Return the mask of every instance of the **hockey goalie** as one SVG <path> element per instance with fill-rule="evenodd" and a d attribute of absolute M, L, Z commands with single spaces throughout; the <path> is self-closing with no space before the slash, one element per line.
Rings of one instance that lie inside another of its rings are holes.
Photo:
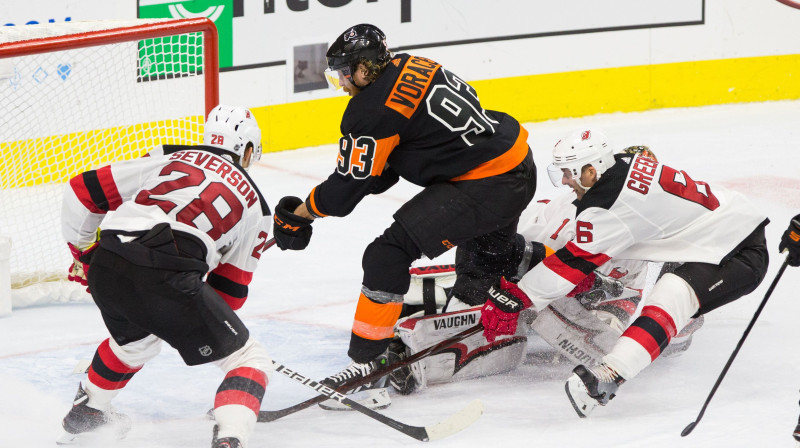
<path fill-rule="evenodd" d="M 515 333 L 489 341 L 479 333 L 408 366 L 395 370 L 389 377 L 389 383 L 399 393 L 408 394 L 431 385 L 503 373 L 516 369 L 524 360 L 534 339 L 545 341 L 552 350 L 541 350 L 550 362 L 566 360 L 573 364 L 595 365 L 609 352 L 636 312 L 646 283 L 649 263 L 635 260 L 611 260 L 587 278 L 565 297 L 555 301 L 540 313 L 523 314 Z M 389 363 L 395 362 L 438 343 L 478 324 L 488 285 L 503 277 L 515 281 L 552 252 L 562 247 L 575 237 L 575 193 L 569 193 L 552 200 L 543 200 L 531 204 L 524 215 L 517 238 L 517 256 L 505 266 L 485 266 L 465 249 L 456 253 L 456 264 L 461 275 L 460 288 L 456 286 L 455 265 L 413 268 L 411 287 L 404 301 L 404 316 L 396 325 L 396 337 L 389 348 Z M 693 332 L 702 325 L 702 317 L 689 323 L 665 351 L 666 356 L 678 354 L 688 348 Z M 625 152 L 645 152 L 654 158 L 648 147 L 626 147 Z M 676 266 L 666 265 L 661 268 L 660 275 Z"/>

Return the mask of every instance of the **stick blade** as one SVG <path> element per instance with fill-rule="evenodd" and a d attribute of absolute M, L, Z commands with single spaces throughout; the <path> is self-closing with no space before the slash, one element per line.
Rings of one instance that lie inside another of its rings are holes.
<path fill-rule="evenodd" d="M 681 431 L 681 436 L 684 437 L 688 436 L 694 429 L 698 423 L 695 421 L 686 426 L 682 432 Z"/>
<path fill-rule="evenodd" d="M 444 438 L 454 434 L 466 428 L 476 421 L 484 413 L 484 406 L 481 400 L 477 399 L 471 402 L 464 408 L 460 411 L 454 414 L 445 420 L 435 425 L 424 427 L 428 435 L 428 440 L 432 441 Z"/>

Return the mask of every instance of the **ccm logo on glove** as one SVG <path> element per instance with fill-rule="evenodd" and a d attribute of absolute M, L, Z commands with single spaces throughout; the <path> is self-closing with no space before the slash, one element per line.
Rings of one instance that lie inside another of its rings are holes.
<path fill-rule="evenodd" d="M 276 243 L 281 250 L 301 250 L 306 248 L 309 243 L 312 233 L 312 229 L 311 225 L 313 220 L 296 215 L 294 212 L 303 201 L 296 197 L 288 196 L 281 199 L 278 204 L 275 211 L 273 227 L 273 233 Z"/>

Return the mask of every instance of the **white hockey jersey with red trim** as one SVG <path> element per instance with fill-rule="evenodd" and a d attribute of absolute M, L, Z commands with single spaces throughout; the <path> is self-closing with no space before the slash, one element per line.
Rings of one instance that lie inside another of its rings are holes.
<path fill-rule="evenodd" d="M 560 249 L 575 238 L 575 219 L 576 207 L 574 202 L 577 198 L 574 192 L 570 190 L 568 194 L 563 194 L 551 200 L 540 200 L 532 202 L 523 214 L 523 219 L 518 228 L 518 232 L 528 241 L 536 241 L 554 250 Z M 627 288 L 642 291 L 646 284 L 649 261 L 614 258 L 597 269 L 601 273 L 621 281 Z"/>
<path fill-rule="evenodd" d="M 71 179 L 65 191 L 62 207 L 62 232 L 64 239 L 79 248 L 85 248 L 95 240 L 97 228 L 134 232 L 148 230 L 160 223 L 168 223 L 173 229 L 191 234 L 203 241 L 207 250 L 206 262 L 211 272 L 208 281 L 236 310 L 246 298 L 246 290 L 268 238 L 271 213 L 263 197 L 245 170 L 225 156 L 223 151 L 213 147 L 167 145 L 157 147 L 141 158 L 117 163 L 83 173 Z M 214 277 L 227 286 L 220 288 L 214 285 Z"/>
<path fill-rule="evenodd" d="M 530 296 L 538 310 L 550 300 L 564 295 L 593 270 L 603 265 L 613 258 L 671 262 L 700 262 L 717 264 L 759 226 L 769 221 L 749 200 L 739 193 L 720 187 L 714 187 L 692 178 L 689 174 L 641 156 L 626 156 L 617 156 L 617 161 L 585 195 L 577 204 L 574 232 L 574 239 L 546 259 L 523 277 L 519 285 Z"/>

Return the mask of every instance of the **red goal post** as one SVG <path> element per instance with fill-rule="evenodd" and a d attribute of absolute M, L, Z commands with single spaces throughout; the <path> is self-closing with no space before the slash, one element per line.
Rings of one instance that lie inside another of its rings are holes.
<path fill-rule="evenodd" d="M 213 22 L 205 18 L 76 22 L 0 28 L 0 249 L 8 246 L 1 243 L 10 240 L 10 251 L 0 250 L 0 314 L 13 302 L 14 307 L 63 301 L 87 300 L 88 296 L 79 285 L 65 281 L 71 258 L 60 233 L 61 196 L 66 181 L 80 172 L 114 162 L 138 157 L 159 143 L 197 144 L 202 142 L 204 117 L 219 101 L 218 75 L 219 71 L 218 36 Z M 9 281 L 13 290 L 9 299 L 7 290 Z"/>

